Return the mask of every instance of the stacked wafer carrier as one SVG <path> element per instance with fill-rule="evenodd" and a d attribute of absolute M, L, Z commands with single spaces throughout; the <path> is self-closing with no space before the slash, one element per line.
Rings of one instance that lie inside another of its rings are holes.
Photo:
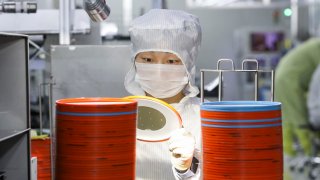
<path fill-rule="evenodd" d="M 217 69 L 201 69 L 201 117 L 203 160 L 202 172 L 204 179 L 227 179 L 266 180 L 283 180 L 283 158 L 282 135 L 281 107 L 281 103 L 273 101 L 274 93 L 274 70 L 259 70 L 259 65 L 257 60 L 251 59 L 242 60 L 242 69 L 235 69 L 233 61 L 229 59 L 222 59 L 217 62 Z M 253 73 L 255 85 L 255 101 L 222 101 L 222 87 L 223 75 L 230 72 L 241 73 Z M 204 102 L 204 76 L 206 72 L 214 72 L 219 74 L 219 80 L 218 101 L 212 102 Z M 271 73 L 271 96 L 270 101 L 257 101 L 258 97 L 258 79 L 259 73 Z M 220 68 L 221 63 L 231 62 L 232 68 L 226 70 Z M 245 69 L 246 63 L 256 63 L 256 69 Z"/>

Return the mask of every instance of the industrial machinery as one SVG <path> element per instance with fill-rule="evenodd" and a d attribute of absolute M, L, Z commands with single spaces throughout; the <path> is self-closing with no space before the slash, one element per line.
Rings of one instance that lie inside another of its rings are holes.
<path fill-rule="evenodd" d="M 37 9 L 37 3 L 34 1 L 6 1 L 4 2 L 0 2 L 0 12 L 5 13 L 36 13 Z"/>
<path fill-rule="evenodd" d="M 84 0 L 84 8 L 90 17 L 92 21 L 99 22 L 103 21 L 104 20 L 108 17 L 110 13 L 110 9 L 108 5 L 106 4 L 105 0 Z"/>
<path fill-rule="evenodd" d="M 29 133 L 30 127 L 29 104 L 29 99 L 28 92 L 29 88 L 28 69 L 28 37 L 24 35 L 10 34 L 0 33 L 0 52 L 1 56 L 0 63 L 0 80 L 1 84 L 0 93 L 0 179 L 30 179 L 30 138 Z"/>

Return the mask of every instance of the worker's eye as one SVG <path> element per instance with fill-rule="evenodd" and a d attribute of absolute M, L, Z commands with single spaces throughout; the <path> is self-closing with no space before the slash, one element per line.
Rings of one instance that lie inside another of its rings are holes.
<path fill-rule="evenodd" d="M 150 58 L 141 58 L 144 64 L 145 63 L 152 63 L 154 61 Z"/>
<path fill-rule="evenodd" d="M 181 60 L 172 59 L 168 59 L 167 61 L 167 65 L 168 64 L 181 65 L 182 64 Z"/>

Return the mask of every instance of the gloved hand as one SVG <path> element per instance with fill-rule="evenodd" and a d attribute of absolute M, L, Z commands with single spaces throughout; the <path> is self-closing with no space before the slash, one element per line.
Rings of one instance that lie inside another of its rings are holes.
<path fill-rule="evenodd" d="M 190 168 L 192 162 L 195 146 L 195 140 L 194 136 L 183 128 L 180 128 L 172 133 L 170 138 L 169 141 L 169 149 L 171 152 L 171 160 L 172 164 L 176 169 L 180 171 L 184 171 Z"/>

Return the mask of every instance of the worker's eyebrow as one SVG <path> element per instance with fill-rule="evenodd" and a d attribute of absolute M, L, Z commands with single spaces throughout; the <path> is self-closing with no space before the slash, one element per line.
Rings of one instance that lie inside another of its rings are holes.
<path fill-rule="evenodd" d="M 167 54 L 171 54 L 173 53 L 167 52 L 160 52 L 163 53 Z M 150 51 L 150 53 L 159 53 L 156 51 Z"/>

